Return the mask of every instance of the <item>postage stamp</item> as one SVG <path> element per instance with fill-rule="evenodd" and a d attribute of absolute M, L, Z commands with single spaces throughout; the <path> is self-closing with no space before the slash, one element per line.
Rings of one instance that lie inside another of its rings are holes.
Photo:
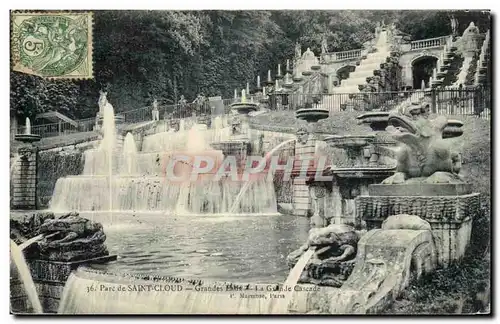
<path fill-rule="evenodd" d="M 62 11 L 52 12 L 20 12 L 12 11 L 11 16 L 11 46 L 13 70 L 24 73 L 50 78 L 88 79 L 93 77 L 92 42 L 92 12 L 66 12 Z"/>

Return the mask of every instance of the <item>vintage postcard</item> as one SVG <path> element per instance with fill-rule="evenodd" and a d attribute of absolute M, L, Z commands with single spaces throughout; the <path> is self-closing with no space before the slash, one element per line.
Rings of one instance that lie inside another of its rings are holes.
<path fill-rule="evenodd" d="M 11 11 L 10 138 L 10 311 L 17 315 L 46 314 L 86 315 L 91 314 L 180 314 L 407 315 L 491 314 L 491 193 L 492 29 L 490 11 L 466 10 L 369 10 L 179 11 L 157 10 L 18 11 Z"/>

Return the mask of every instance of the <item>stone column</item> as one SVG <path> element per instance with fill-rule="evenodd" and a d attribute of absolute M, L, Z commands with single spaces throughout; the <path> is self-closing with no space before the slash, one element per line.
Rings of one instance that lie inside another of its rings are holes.
<path fill-rule="evenodd" d="M 317 182 L 313 182 L 309 187 L 312 204 L 312 211 L 313 213 L 310 222 L 312 227 L 316 227 L 319 228 L 324 227 L 328 225 L 328 221 L 325 214 L 325 204 L 326 190 L 325 186 L 321 183 Z"/>
<path fill-rule="evenodd" d="M 306 164 L 312 165 L 315 154 L 316 140 L 313 135 L 308 135 L 307 141 L 301 141 L 300 139 L 296 142 L 295 151 L 295 158 L 294 173 L 298 174 L 293 180 L 293 197 L 294 215 L 306 216 L 311 207 L 311 202 L 309 188 L 306 183 L 307 179 L 305 172 L 300 172 L 301 169 L 307 170 Z"/>
<path fill-rule="evenodd" d="M 13 167 L 14 170 L 11 181 L 12 181 L 11 206 L 12 209 L 22 209 L 33 210 L 38 208 L 36 191 L 37 175 L 38 148 L 34 146 L 22 146 L 18 151 L 19 157 L 20 158 L 13 162 L 16 164 Z"/>

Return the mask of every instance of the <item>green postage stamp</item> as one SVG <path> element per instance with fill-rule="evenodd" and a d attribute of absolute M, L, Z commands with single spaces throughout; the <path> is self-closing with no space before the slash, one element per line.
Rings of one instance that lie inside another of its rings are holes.
<path fill-rule="evenodd" d="M 93 77 L 92 44 L 92 12 L 30 12 L 26 11 L 20 12 L 12 11 L 11 16 L 11 49 L 13 70 L 16 71 L 48 78 L 65 78 L 84 79 Z"/>

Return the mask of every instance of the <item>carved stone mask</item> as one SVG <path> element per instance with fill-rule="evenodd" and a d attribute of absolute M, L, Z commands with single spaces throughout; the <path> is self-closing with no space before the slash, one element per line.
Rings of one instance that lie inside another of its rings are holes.
<path fill-rule="evenodd" d="M 31 150 L 26 149 L 24 150 L 20 150 L 19 152 L 20 154 L 22 159 L 24 160 L 28 160 L 30 159 L 32 154 Z"/>
<path fill-rule="evenodd" d="M 298 141 L 301 144 L 306 144 L 309 138 L 309 133 L 304 129 L 299 129 L 296 134 Z"/>

